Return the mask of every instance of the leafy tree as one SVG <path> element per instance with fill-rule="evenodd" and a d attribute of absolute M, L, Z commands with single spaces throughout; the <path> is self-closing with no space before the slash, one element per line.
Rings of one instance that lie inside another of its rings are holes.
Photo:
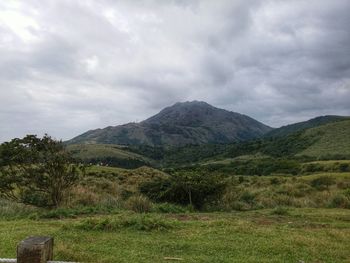
<path fill-rule="evenodd" d="M 21 139 L 17 138 L 5 143 L 0 146 L 0 195 L 4 197 L 15 201 L 38 206 L 52 207 L 56 207 L 60 205 L 64 198 L 64 192 L 76 183 L 82 171 L 84 170 L 82 166 L 76 164 L 72 158 L 65 150 L 64 144 L 60 141 L 56 141 L 46 134 L 43 138 L 39 138 L 35 135 L 28 135 Z"/>

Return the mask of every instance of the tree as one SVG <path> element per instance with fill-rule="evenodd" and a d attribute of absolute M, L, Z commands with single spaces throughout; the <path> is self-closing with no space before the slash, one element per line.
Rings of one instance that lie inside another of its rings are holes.
<path fill-rule="evenodd" d="M 57 141 L 46 135 L 39 139 L 36 135 L 28 135 L 21 139 L 16 138 L 0 145 L 0 194 L 1 196 L 15 201 L 38 206 L 52 207 L 56 207 L 60 205 L 64 198 L 64 192 L 76 183 L 83 169 L 81 165 L 75 164 L 74 160 L 66 150 L 62 141 Z"/>

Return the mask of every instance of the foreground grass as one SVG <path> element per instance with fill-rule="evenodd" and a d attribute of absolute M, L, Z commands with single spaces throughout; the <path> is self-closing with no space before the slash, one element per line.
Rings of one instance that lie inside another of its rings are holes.
<path fill-rule="evenodd" d="M 169 262 L 166 257 L 180 258 L 185 262 L 340 262 L 350 262 L 350 210 L 334 209 L 290 209 L 285 211 L 280 215 L 273 210 L 266 210 L 230 213 L 209 213 L 167 214 L 161 215 L 157 214 L 141 215 L 124 212 L 114 215 L 96 216 L 91 219 L 82 218 L 59 220 L 0 220 L 0 257 L 15 257 L 15 249 L 17 242 L 30 235 L 50 235 L 55 237 L 55 259 L 105 263 L 110 262 Z"/>

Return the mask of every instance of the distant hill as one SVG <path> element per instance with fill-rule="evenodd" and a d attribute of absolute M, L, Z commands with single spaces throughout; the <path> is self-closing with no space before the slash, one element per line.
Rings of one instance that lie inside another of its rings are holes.
<path fill-rule="evenodd" d="M 181 147 L 165 153 L 163 162 L 167 166 L 178 166 L 199 163 L 230 163 L 235 159 L 259 159 L 264 158 L 307 159 L 350 159 L 350 120 L 342 120 L 344 121 L 331 122 L 320 126 L 299 131 L 284 136 L 276 137 L 268 137 L 250 141 L 228 144 L 204 145 Z"/>
<path fill-rule="evenodd" d="M 227 144 L 213 144 L 191 145 L 170 148 L 147 146 L 132 146 L 128 147 L 115 145 L 87 144 L 77 145 L 68 145 L 68 149 L 77 157 L 89 163 L 102 163 L 114 166 L 128 168 L 133 168 L 145 165 L 150 165 L 154 167 L 179 167 L 189 165 L 206 163 L 215 164 L 229 164 L 236 160 L 241 160 L 274 158 L 312 160 L 323 159 L 339 159 L 350 158 L 350 120 L 343 120 L 295 132 L 286 136 L 262 138 L 250 141 L 238 142 Z"/>
<path fill-rule="evenodd" d="M 229 143 L 254 139 L 262 137 L 262 136 L 273 129 L 245 115 L 217 108 L 210 105 L 204 102 L 193 101 L 191 102 L 178 103 L 164 109 L 157 114 L 139 123 L 133 123 L 89 131 L 70 140 L 67 144 L 84 144 L 88 143 L 103 144 L 134 145 L 167 146 L 179 146 L 199 144 L 218 143 Z"/>
<path fill-rule="evenodd" d="M 305 149 L 297 155 L 303 155 L 316 157 L 320 158 L 330 156 L 328 157 L 337 156 L 346 156 L 350 157 L 350 120 L 340 121 L 305 130 L 301 136 L 313 138 L 315 142 Z"/>
<path fill-rule="evenodd" d="M 90 164 L 99 164 L 118 167 L 127 168 L 136 168 L 147 165 L 151 165 L 153 163 L 150 159 L 138 154 L 129 151 L 124 147 L 116 145 L 90 144 L 75 144 L 73 145 L 68 145 L 67 150 L 71 153 L 73 157 L 80 160 L 85 163 Z"/>
<path fill-rule="evenodd" d="M 281 128 L 274 129 L 269 132 L 265 134 L 265 137 L 281 137 L 286 136 L 293 133 L 307 129 L 323 125 L 329 123 L 346 120 L 346 119 L 350 119 L 350 117 L 340 116 L 331 115 L 327 115 L 325 116 L 321 116 L 311 119 L 307 121 L 297 123 L 284 126 L 280 127 Z"/>

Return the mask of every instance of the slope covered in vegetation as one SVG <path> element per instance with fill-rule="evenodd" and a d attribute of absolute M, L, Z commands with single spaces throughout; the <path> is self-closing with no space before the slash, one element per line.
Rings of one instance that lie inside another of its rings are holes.
<path fill-rule="evenodd" d="M 303 135 L 305 137 L 310 137 L 317 138 L 314 143 L 299 153 L 297 155 L 302 155 L 311 156 L 319 158 L 324 158 L 326 157 L 331 158 L 335 156 L 346 157 L 350 157 L 350 120 L 344 121 L 332 123 L 306 130 Z"/>
<path fill-rule="evenodd" d="M 280 127 L 269 132 L 264 136 L 267 137 L 282 137 L 296 132 L 305 130 L 311 128 L 317 127 L 322 125 L 334 122 L 341 121 L 348 119 L 350 118 L 348 117 L 342 116 L 328 115 L 326 116 L 320 116 L 309 120 Z"/>
<path fill-rule="evenodd" d="M 128 151 L 127 148 L 120 146 L 116 145 L 94 144 L 76 144 L 72 145 L 68 145 L 67 150 L 76 158 L 88 164 L 100 164 L 119 167 L 126 168 L 135 168 L 146 165 L 150 165 L 150 159 L 141 155 Z"/>

